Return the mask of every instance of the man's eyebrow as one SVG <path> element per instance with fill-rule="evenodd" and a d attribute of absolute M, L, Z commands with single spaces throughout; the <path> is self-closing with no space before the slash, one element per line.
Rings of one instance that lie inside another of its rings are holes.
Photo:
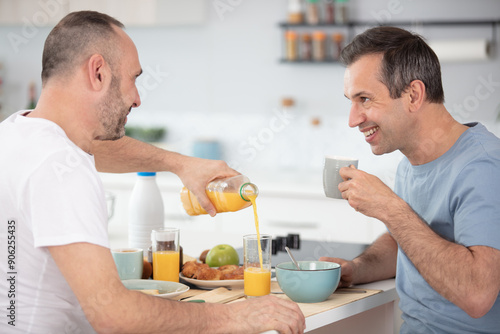
<path fill-rule="evenodd" d="M 373 95 L 368 92 L 364 91 L 361 91 L 357 93 L 352 96 L 352 99 L 354 99 L 358 97 L 364 95 L 371 96 Z"/>

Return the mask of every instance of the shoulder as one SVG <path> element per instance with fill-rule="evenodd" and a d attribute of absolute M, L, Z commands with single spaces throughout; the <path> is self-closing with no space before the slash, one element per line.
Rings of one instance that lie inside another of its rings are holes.
<path fill-rule="evenodd" d="M 494 159 L 500 159 L 500 139 L 492 133 L 483 125 L 479 123 L 474 123 L 470 124 L 466 124 L 470 127 L 464 134 L 464 139 L 461 143 L 464 147 L 468 148 L 472 148 L 476 153 L 476 155 L 484 155 Z"/>
<path fill-rule="evenodd" d="M 487 130 L 485 126 L 479 123 L 470 124 L 471 127 L 466 131 L 457 146 L 456 153 L 456 158 L 457 162 L 461 162 L 462 168 L 462 172 L 467 172 L 485 176 L 483 173 L 488 173 L 488 171 L 492 171 L 497 175 L 500 168 L 500 139 Z"/>

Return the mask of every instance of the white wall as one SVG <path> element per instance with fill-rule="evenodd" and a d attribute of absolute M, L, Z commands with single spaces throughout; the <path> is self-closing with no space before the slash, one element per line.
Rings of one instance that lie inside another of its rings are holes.
<path fill-rule="evenodd" d="M 319 172 L 324 153 L 351 154 L 361 158 L 360 167 L 384 177 L 384 172 L 400 158 L 397 154 L 374 158 L 358 131 L 347 127 L 348 102 L 343 96 L 343 67 L 335 64 L 292 65 L 279 63 L 282 45 L 282 33 L 277 24 L 286 18 L 286 0 L 249 0 L 234 1 L 210 1 L 206 23 L 191 26 L 126 29 L 139 48 L 141 62 L 145 72 L 142 80 L 143 104 L 129 116 L 129 124 L 165 125 L 169 132 L 167 143 L 174 149 L 190 154 L 193 140 L 200 137 L 215 137 L 223 143 L 224 158 L 244 172 L 251 173 L 255 170 L 274 171 L 280 169 Z M 446 64 L 442 66 L 447 107 L 463 122 L 475 120 L 493 124 L 500 102 L 500 61 L 498 55 L 494 60 L 481 62 Z M 387 21 L 438 19 L 498 19 L 500 15 L 500 1 L 491 0 L 471 1 L 462 0 L 422 1 L 402 0 L 351 0 L 351 12 L 353 19 Z M 27 100 L 27 86 L 32 79 L 39 83 L 42 44 L 51 28 L 37 28 L 16 53 L 6 37 L 10 33 L 23 34 L 26 27 L 0 27 L 0 58 L 7 67 L 5 82 L 6 100 L 5 110 L 9 112 L 25 107 Z M 447 37 L 491 37 L 491 28 L 452 27 L 434 28 L 424 27 L 416 29 L 429 39 Z M 293 119 L 283 120 L 275 113 L 283 96 L 292 96 L 298 103 Z M 221 2 L 234 7 L 222 14 L 217 12 L 215 4 Z M 285 126 L 279 131 L 269 131 L 272 121 Z M 323 121 L 318 128 L 309 124 L 313 116 Z M 477 87 L 483 85 L 481 92 L 491 92 L 488 96 L 477 96 Z M 485 91 L 484 80 L 494 82 Z"/>

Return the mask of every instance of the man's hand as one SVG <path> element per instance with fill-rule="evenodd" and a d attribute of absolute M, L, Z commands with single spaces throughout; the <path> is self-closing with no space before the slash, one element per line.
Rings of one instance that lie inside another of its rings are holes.
<path fill-rule="evenodd" d="M 394 239 L 388 232 L 382 235 L 360 255 L 351 261 L 338 258 L 328 257 L 322 257 L 318 260 L 333 262 L 337 263 L 341 265 L 341 279 L 338 287 L 348 287 L 352 285 L 367 283 L 386 279 L 394 277 L 396 272 L 396 263 L 398 247 Z"/>
<path fill-rule="evenodd" d="M 296 303 L 273 296 L 266 296 L 250 299 L 245 302 L 231 303 L 231 315 L 230 317 L 236 328 L 230 332 L 235 333 L 261 333 L 270 330 L 276 330 L 282 334 L 299 334 L 304 332 L 305 328 L 305 319 L 302 312 Z"/>
<path fill-rule="evenodd" d="M 224 178 L 239 175 L 239 173 L 228 166 L 224 161 L 212 160 L 183 156 L 182 166 L 174 171 L 181 180 L 186 188 L 188 188 L 197 198 L 200 204 L 210 216 L 215 216 L 216 212 L 215 208 L 208 198 L 205 191 L 207 184 L 212 181 L 219 178 Z"/>
<path fill-rule="evenodd" d="M 343 259 L 330 257 L 321 257 L 320 256 L 319 261 L 324 261 L 337 263 L 341 265 L 341 278 L 339 283 L 339 287 L 348 287 L 352 285 L 354 280 L 354 265 L 352 261 L 347 261 Z"/>
<path fill-rule="evenodd" d="M 384 221 L 384 216 L 388 213 L 388 209 L 394 201 L 403 201 L 394 192 L 377 177 L 357 169 L 354 166 L 346 167 L 340 169 L 340 174 L 344 180 L 339 186 L 343 198 L 348 200 L 351 207 L 365 215 Z"/>

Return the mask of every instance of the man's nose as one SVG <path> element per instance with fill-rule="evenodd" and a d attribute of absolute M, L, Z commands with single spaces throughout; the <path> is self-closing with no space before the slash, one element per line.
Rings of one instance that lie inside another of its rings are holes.
<path fill-rule="evenodd" d="M 361 111 L 359 107 L 356 103 L 352 103 L 349 115 L 349 120 L 348 125 L 352 128 L 356 127 L 363 123 L 366 119 L 366 116 L 362 110 Z"/>

